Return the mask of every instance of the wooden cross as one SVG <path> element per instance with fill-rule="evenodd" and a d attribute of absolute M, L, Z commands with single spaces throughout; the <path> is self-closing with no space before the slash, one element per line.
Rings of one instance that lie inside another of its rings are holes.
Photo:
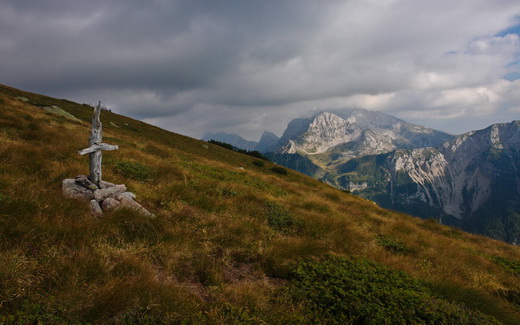
<path fill-rule="evenodd" d="M 115 145 L 111 145 L 101 142 L 102 138 L 102 124 L 100 120 L 101 103 L 100 101 L 94 109 L 92 120 L 92 126 L 91 135 L 89 139 L 89 143 L 90 147 L 86 148 L 77 152 L 80 155 L 90 154 L 89 166 L 90 170 L 89 179 L 92 183 L 98 185 L 101 180 L 102 176 L 101 166 L 102 156 L 102 150 L 117 150 L 119 146 Z"/>

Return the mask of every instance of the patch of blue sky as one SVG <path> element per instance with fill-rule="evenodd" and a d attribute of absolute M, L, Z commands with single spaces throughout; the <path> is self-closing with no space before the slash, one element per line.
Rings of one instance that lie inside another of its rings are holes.
<path fill-rule="evenodd" d="M 506 79 L 511 81 L 520 79 L 520 51 L 517 56 L 517 59 L 511 62 L 506 66 L 509 71 L 504 77 Z M 509 27 L 503 30 L 495 35 L 501 37 L 512 34 L 520 35 L 520 14 L 514 18 L 519 23 L 515 25 Z"/>
<path fill-rule="evenodd" d="M 517 15 L 515 18 L 517 24 L 509 27 L 503 30 L 496 34 L 496 36 L 502 36 L 500 37 L 510 34 L 515 34 L 520 35 L 520 15 Z"/>
<path fill-rule="evenodd" d="M 509 72 L 505 75 L 504 74 L 504 79 L 511 81 L 520 79 L 520 59 L 515 60 L 517 61 L 512 62 L 506 66 L 508 68 Z"/>

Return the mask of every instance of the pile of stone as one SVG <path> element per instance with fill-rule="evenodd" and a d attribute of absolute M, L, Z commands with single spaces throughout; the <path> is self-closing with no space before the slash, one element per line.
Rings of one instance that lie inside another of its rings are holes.
<path fill-rule="evenodd" d="M 80 175 L 73 179 L 64 179 L 62 183 L 62 188 L 64 196 L 68 198 L 79 199 L 89 201 L 92 215 L 99 217 L 103 216 L 103 212 L 124 207 L 133 209 L 146 216 L 155 216 L 135 201 L 136 197 L 134 193 L 128 192 L 126 187 L 123 183 L 118 185 L 104 181 L 100 181 L 99 186 L 93 183 L 89 180 L 87 175 Z"/>

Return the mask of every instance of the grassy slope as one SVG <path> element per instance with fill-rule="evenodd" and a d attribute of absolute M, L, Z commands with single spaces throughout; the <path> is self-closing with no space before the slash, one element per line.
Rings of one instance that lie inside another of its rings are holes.
<path fill-rule="evenodd" d="M 252 164 L 254 158 L 173 133 L 109 112 L 102 112 L 105 142 L 119 145 L 120 150 L 104 153 L 104 180 L 126 184 L 144 206 L 157 215 L 156 219 L 144 218 L 130 211 L 119 210 L 99 219 L 90 218 L 87 203 L 62 199 L 61 180 L 88 172 L 88 159 L 75 153 L 89 142 L 91 107 L 0 86 L 0 322 L 41 319 L 45 322 L 139 322 L 248 323 L 304 323 L 310 308 L 291 291 L 295 264 L 300 260 L 317 261 L 333 256 L 340 257 L 364 256 L 391 269 L 403 271 L 421 281 L 439 298 L 462 303 L 511 324 L 520 323 L 519 303 L 520 299 L 520 251 L 517 247 L 382 209 L 367 200 L 348 194 L 292 171 L 285 175 L 274 173 L 269 162 L 262 167 Z M 46 111 L 38 107 L 56 105 L 80 119 L 76 121 Z M 28 102 L 19 101 L 18 96 L 29 98 Z"/>

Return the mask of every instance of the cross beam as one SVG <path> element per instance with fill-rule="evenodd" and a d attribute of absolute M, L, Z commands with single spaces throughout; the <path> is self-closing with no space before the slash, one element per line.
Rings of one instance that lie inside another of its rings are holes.
<path fill-rule="evenodd" d="M 113 150 L 117 150 L 119 146 L 115 145 L 111 145 L 101 142 L 102 138 L 102 125 L 100 119 L 101 105 L 100 101 L 94 109 L 92 120 L 92 126 L 91 135 L 89 139 L 89 147 L 78 151 L 78 155 L 84 155 L 88 153 L 90 155 L 89 166 L 90 170 L 89 179 L 92 183 L 98 185 L 101 180 L 102 174 L 101 167 L 102 155 L 102 151 Z"/>

